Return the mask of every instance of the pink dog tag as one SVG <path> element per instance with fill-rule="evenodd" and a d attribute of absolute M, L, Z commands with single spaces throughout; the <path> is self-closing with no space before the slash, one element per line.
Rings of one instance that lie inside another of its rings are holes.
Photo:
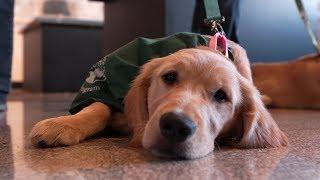
<path fill-rule="evenodd" d="M 211 36 L 209 44 L 209 48 L 210 48 L 214 50 L 216 50 L 222 52 L 228 59 L 228 53 L 227 38 L 225 36 L 218 32 L 219 33 L 217 33 L 213 36 Z"/>

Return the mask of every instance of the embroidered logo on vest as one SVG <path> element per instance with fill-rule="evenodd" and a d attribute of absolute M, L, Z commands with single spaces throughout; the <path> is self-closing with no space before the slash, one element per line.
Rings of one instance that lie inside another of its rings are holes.
<path fill-rule="evenodd" d="M 100 61 L 92 67 L 90 71 L 89 70 L 89 75 L 86 79 L 85 81 L 90 84 L 92 84 L 99 81 L 104 81 L 106 80 L 105 69 L 105 61 L 102 60 Z"/>

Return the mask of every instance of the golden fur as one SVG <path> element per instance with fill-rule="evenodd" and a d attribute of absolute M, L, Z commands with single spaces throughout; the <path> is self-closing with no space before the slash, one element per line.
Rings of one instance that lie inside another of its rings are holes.
<path fill-rule="evenodd" d="M 262 94 L 266 95 L 266 99 L 265 103 L 273 107 L 284 108 L 304 108 L 319 109 L 320 107 L 320 59 L 319 55 L 309 55 L 293 61 L 277 63 L 261 63 L 253 64 L 252 68 L 254 83 L 261 92 Z"/>
<path fill-rule="evenodd" d="M 134 81 L 125 99 L 125 110 L 124 115 L 116 113 L 112 115 L 109 107 L 101 103 L 94 103 L 85 108 L 77 114 L 44 120 L 35 125 L 30 135 L 32 143 L 36 145 L 56 146 L 63 145 L 73 145 L 85 139 L 102 130 L 106 126 L 110 126 L 118 130 L 132 133 L 131 145 L 138 147 L 144 147 L 156 155 L 163 156 L 176 156 L 188 159 L 198 158 L 204 156 L 213 151 L 215 141 L 226 143 L 233 146 L 247 148 L 259 148 L 284 146 L 288 144 L 287 138 L 277 125 L 265 107 L 258 91 L 253 84 L 250 67 L 245 51 L 237 44 L 230 42 L 236 62 L 232 62 L 216 51 L 212 51 L 204 47 L 193 49 L 184 49 L 165 57 L 152 60 L 143 66 L 141 71 Z M 191 137 L 182 143 L 174 144 L 168 143 L 161 135 L 159 128 L 159 119 L 165 112 L 182 112 L 188 115 L 196 125 L 197 129 Z M 169 86 L 162 82 L 163 73 L 175 70 L 178 74 L 179 80 L 175 85 Z M 212 93 L 222 88 L 228 96 L 228 102 L 218 102 L 212 99 Z"/>

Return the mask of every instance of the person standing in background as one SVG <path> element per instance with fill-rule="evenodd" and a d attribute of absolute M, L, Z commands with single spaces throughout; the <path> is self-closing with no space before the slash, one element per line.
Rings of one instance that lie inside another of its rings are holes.
<path fill-rule="evenodd" d="M 0 0 L 0 112 L 2 112 L 6 110 L 6 106 L 7 96 L 11 87 L 11 67 L 12 63 L 13 41 L 13 27 L 14 5 L 14 0 Z"/>

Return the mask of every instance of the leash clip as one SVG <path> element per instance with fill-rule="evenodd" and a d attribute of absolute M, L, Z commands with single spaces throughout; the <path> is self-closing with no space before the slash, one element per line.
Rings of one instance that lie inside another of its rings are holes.
<path fill-rule="evenodd" d="M 226 35 L 221 24 L 225 22 L 225 18 L 226 17 L 222 16 L 221 17 L 217 19 L 218 18 L 213 19 L 215 18 L 209 19 L 205 19 L 204 22 L 205 23 L 209 26 L 211 27 L 211 31 L 213 34 L 220 33 L 220 34 L 225 36 Z"/>

